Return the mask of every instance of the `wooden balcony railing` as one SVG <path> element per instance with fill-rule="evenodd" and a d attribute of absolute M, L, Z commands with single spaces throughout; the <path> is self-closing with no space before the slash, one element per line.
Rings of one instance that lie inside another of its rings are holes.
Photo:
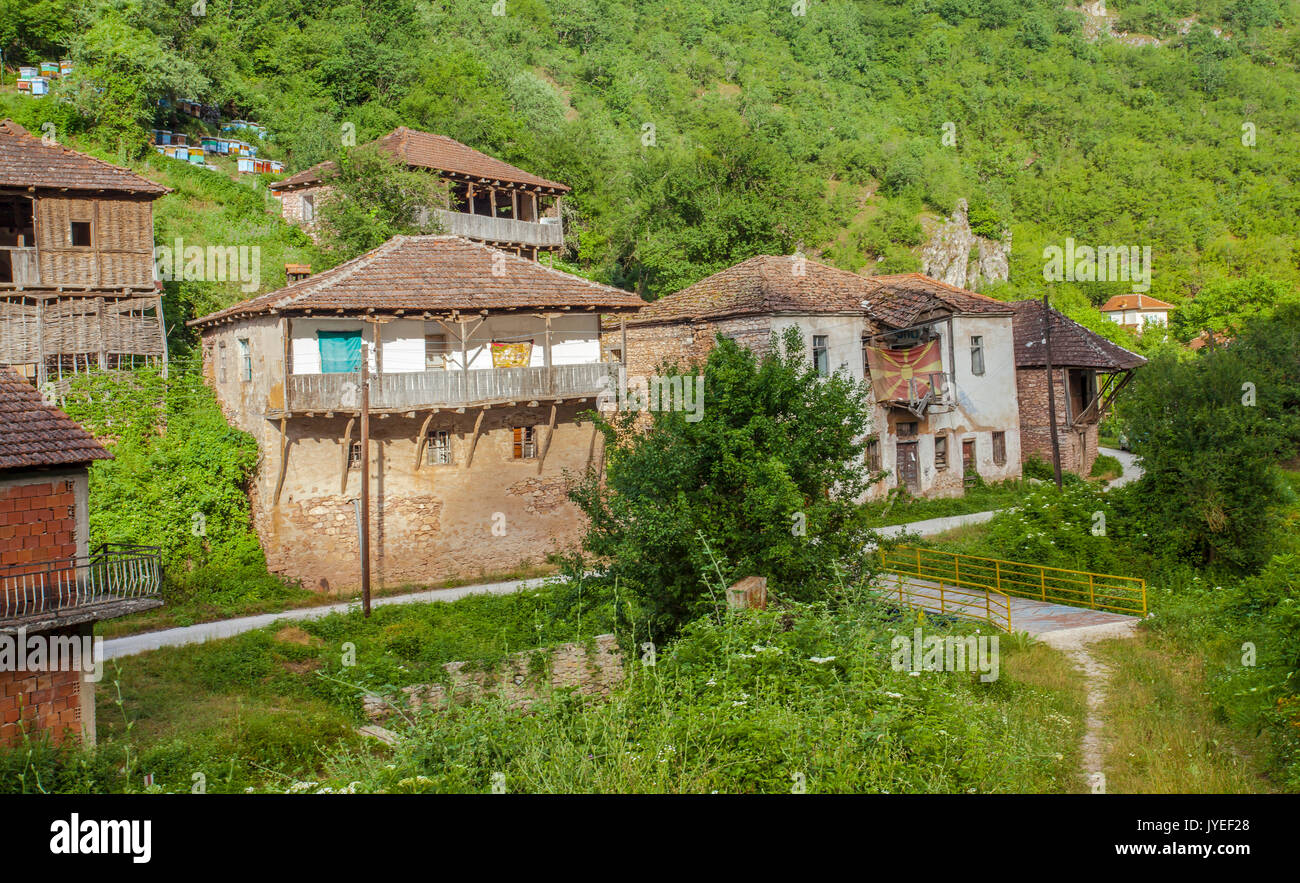
<path fill-rule="evenodd" d="M 563 231 L 560 224 L 525 221 L 444 210 L 438 210 L 437 214 L 447 233 L 485 242 L 515 243 L 532 247 L 562 247 L 564 243 Z"/>
<path fill-rule="evenodd" d="M 547 367 L 528 367 L 461 370 L 453 369 L 371 375 L 369 407 L 376 410 L 401 410 L 561 398 L 593 397 L 608 387 L 611 363 L 589 363 Z M 295 412 L 312 411 L 354 410 L 360 407 L 360 392 L 356 374 L 348 373 L 293 375 L 289 376 L 287 409 Z"/>

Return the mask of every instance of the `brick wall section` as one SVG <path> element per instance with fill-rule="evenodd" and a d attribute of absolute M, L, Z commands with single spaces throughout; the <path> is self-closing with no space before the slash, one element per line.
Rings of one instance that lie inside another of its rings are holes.
<path fill-rule="evenodd" d="M 40 563 L 72 558 L 77 554 L 74 487 L 71 481 L 58 481 L 0 487 L 0 566 L 17 564 Z"/>
<path fill-rule="evenodd" d="M 694 324 L 680 323 L 634 326 L 627 327 L 628 362 L 628 376 L 654 375 L 665 362 L 683 365 L 693 362 L 703 363 L 714 346 L 718 334 L 732 338 L 741 346 L 748 348 L 760 356 L 770 348 L 771 322 L 768 318 L 751 316 L 715 321 L 702 321 Z M 621 333 L 616 327 L 602 334 L 603 349 L 606 354 L 621 347 Z"/>
<path fill-rule="evenodd" d="M 1017 370 L 1017 388 L 1020 411 L 1021 456 L 1022 462 L 1034 456 L 1050 464 L 1052 460 L 1051 435 L 1048 404 L 1048 385 L 1046 371 L 1041 368 L 1023 368 Z M 1058 435 L 1062 469 L 1084 476 L 1088 475 L 1098 454 L 1098 423 L 1092 422 L 1071 428 L 1067 420 L 1067 400 L 1064 369 L 1053 369 L 1053 381 L 1057 413 Z"/>
<path fill-rule="evenodd" d="M 56 743 L 69 736 L 79 739 L 81 731 L 81 673 L 77 671 L 32 672 L 20 671 L 0 671 L 0 746 L 21 745 L 24 733 L 34 739 L 47 732 Z M 41 634 L 46 638 L 79 634 L 75 629 Z"/>
<path fill-rule="evenodd" d="M 624 678 L 623 660 L 614 634 L 605 634 L 593 639 L 595 653 L 589 653 L 587 643 L 577 642 L 512 654 L 488 672 L 476 669 L 463 662 L 453 662 L 442 666 L 448 675 L 446 683 L 414 685 L 402 688 L 406 704 L 415 711 L 425 705 L 440 707 L 452 702 L 472 701 L 488 694 L 499 695 L 513 708 L 527 710 L 535 701 L 555 689 L 574 688 L 582 695 L 607 696 Z M 372 720 L 381 721 L 393 713 L 392 707 L 380 698 L 367 696 L 364 702 L 366 714 Z"/>

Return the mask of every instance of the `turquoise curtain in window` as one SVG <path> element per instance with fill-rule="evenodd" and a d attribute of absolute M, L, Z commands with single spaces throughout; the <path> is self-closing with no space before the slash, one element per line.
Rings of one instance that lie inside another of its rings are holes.
<path fill-rule="evenodd" d="M 359 329 L 354 331 L 317 331 L 320 352 L 322 373 L 354 373 L 361 369 L 361 355 L 362 333 Z"/>

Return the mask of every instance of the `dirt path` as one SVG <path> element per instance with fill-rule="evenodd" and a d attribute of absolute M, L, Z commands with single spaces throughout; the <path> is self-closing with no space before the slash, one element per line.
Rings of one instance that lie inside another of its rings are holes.
<path fill-rule="evenodd" d="M 1081 773 L 1092 793 L 1106 793 L 1104 767 L 1104 722 L 1100 715 L 1112 669 L 1098 660 L 1088 649 L 1088 645 L 1097 641 L 1117 638 L 1132 637 L 1139 620 L 1133 620 L 1046 632 L 1038 636 L 1039 640 L 1067 655 L 1085 675 L 1086 704 L 1085 729 L 1082 744 Z"/>

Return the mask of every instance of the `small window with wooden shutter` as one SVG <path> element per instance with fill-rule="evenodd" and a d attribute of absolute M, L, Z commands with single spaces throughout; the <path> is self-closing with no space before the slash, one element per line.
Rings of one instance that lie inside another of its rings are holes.
<path fill-rule="evenodd" d="M 532 459 L 536 458 L 535 430 L 534 426 L 515 426 L 513 430 L 513 459 Z"/>

